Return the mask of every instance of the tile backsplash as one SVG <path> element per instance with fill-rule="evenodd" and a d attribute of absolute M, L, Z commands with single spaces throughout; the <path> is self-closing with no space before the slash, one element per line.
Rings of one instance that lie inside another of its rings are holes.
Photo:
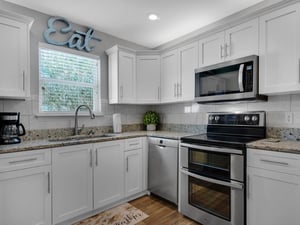
<path fill-rule="evenodd" d="M 107 99 L 102 99 L 102 111 L 103 115 L 97 116 L 93 121 L 87 116 L 79 116 L 79 126 L 85 123 L 85 127 L 101 127 L 112 126 L 112 113 L 121 113 L 121 120 L 123 125 L 128 125 L 137 124 L 140 130 L 144 113 L 148 110 L 155 110 L 160 114 L 161 124 L 159 127 L 161 130 L 178 131 L 183 131 L 199 133 L 205 132 L 205 128 L 207 123 L 206 112 L 213 112 L 248 111 L 267 111 L 266 122 L 268 130 L 268 136 L 275 137 L 281 137 L 287 139 L 293 139 L 295 140 L 300 138 L 300 94 L 295 95 L 290 95 L 270 96 L 268 102 L 258 102 L 205 105 L 192 102 L 149 106 L 145 105 L 109 105 Z M 41 130 L 67 128 L 73 128 L 74 124 L 74 116 L 37 116 L 38 104 L 37 96 L 33 96 L 25 101 L 9 100 L 0 100 L 0 111 L 6 112 L 11 111 L 17 111 L 21 113 L 21 121 L 27 130 L 33 130 L 31 131 Z M 288 114 L 292 115 L 292 119 L 289 123 L 286 118 Z"/>

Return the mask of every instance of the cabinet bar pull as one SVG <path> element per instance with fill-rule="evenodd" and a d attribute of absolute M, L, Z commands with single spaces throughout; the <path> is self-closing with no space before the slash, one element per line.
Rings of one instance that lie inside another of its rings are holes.
<path fill-rule="evenodd" d="M 25 92 L 25 71 L 23 69 L 23 74 L 22 72 L 23 78 L 23 89 Z"/>
<path fill-rule="evenodd" d="M 247 175 L 247 199 L 251 198 L 250 197 L 250 177 L 251 176 Z"/>
<path fill-rule="evenodd" d="M 290 164 L 286 162 L 275 161 L 264 159 L 260 159 L 260 161 L 268 163 L 278 164 L 281 165 L 285 165 L 286 166 Z"/>
<path fill-rule="evenodd" d="M 90 150 L 90 167 L 94 166 L 92 164 L 92 156 L 93 158 L 92 154 L 92 150 Z"/>
<path fill-rule="evenodd" d="M 176 97 L 176 90 L 177 86 L 176 88 L 176 83 L 174 83 L 174 97 Z"/>
<path fill-rule="evenodd" d="M 50 194 L 50 173 L 49 171 L 47 175 L 48 181 L 48 194 Z"/>
<path fill-rule="evenodd" d="M 96 149 L 95 152 L 95 158 L 96 156 L 95 163 L 97 167 L 98 165 L 98 149 Z"/>
<path fill-rule="evenodd" d="M 120 97 L 123 98 L 123 85 L 121 85 L 120 88 Z"/>
<path fill-rule="evenodd" d="M 128 156 L 126 159 L 126 171 L 127 173 L 129 169 L 128 166 Z"/>
<path fill-rule="evenodd" d="M 226 43 L 225 46 L 225 55 L 226 57 L 231 55 L 231 45 Z"/>
<path fill-rule="evenodd" d="M 134 146 L 139 145 L 139 143 L 130 143 L 129 146 Z"/>
<path fill-rule="evenodd" d="M 29 158 L 27 159 L 14 161 L 10 161 L 9 164 L 16 164 L 20 163 L 29 162 L 37 160 L 37 158 Z"/>
<path fill-rule="evenodd" d="M 158 87 L 158 101 L 160 98 L 160 87 Z"/>
<path fill-rule="evenodd" d="M 223 55 L 223 47 L 224 49 L 223 45 L 220 45 L 220 54 L 221 60 L 224 56 Z"/>
<path fill-rule="evenodd" d="M 298 66 L 299 72 L 298 70 L 299 74 L 298 73 L 299 76 L 299 84 L 300 82 L 300 58 L 298 61 Z"/>

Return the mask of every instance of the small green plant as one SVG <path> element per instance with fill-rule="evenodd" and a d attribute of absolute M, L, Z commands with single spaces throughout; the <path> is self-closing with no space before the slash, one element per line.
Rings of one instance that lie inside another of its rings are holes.
<path fill-rule="evenodd" d="M 145 125 L 153 124 L 157 125 L 159 122 L 159 117 L 158 113 L 157 113 L 153 111 L 150 111 L 146 112 L 144 116 L 143 121 Z"/>

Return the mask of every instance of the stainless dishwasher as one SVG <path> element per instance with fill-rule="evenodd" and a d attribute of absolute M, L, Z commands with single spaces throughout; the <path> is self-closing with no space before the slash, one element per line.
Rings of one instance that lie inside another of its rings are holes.
<path fill-rule="evenodd" d="M 149 162 L 148 179 L 148 183 L 149 191 L 152 193 L 170 201 L 176 204 L 178 203 L 178 142 L 177 140 L 153 137 L 149 137 Z"/>

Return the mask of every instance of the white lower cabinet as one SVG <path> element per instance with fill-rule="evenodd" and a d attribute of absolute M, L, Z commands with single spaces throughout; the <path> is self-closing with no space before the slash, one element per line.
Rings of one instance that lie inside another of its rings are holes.
<path fill-rule="evenodd" d="M 92 210 L 93 208 L 93 188 L 92 184 L 93 180 L 93 167 L 92 154 L 93 144 L 88 144 L 86 145 L 77 145 L 53 149 L 52 154 L 52 167 L 53 189 L 53 223 L 56 224 Z"/>
<path fill-rule="evenodd" d="M 124 197 L 124 161 L 123 157 L 124 147 L 124 141 L 112 141 L 110 142 L 106 142 L 95 144 L 95 155 L 94 178 L 94 208 L 98 208 L 117 201 Z"/>
<path fill-rule="evenodd" d="M 142 191 L 142 186 L 143 182 L 142 175 L 142 164 L 141 166 L 142 160 L 142 155 L 141 150 L 143 149 L 136 149 L 134 150 L 127 151 L 124 153 L 125 161 L 125 196 L 127 197 L 138 193 Z"/>
<path fill-rule="evenodd" d="M 34 166 L 40 162 L 39 159 L 40 153 L 46 151 L 36 151 L 37 155 L 31 152 L 23 153 L 9 153 L 0 155 L 1 168 L 0 171 L 0 225 L 51 225 L 51 165 L 38 166 Z M 6 161 L 8 166 L 3 167 Z M 48 158 L 48 154 L 44 155 Z M 43 163 L 48 165 L 48 162 Z M 2 172 L 4 167 L 5 172 Z"/>
<path fill-rule="evenodd" d="M 131 138 L 129 139 L 103 142 L 100 143 L 77 145 L 52 149 L 52 166 L 53 194 L 52 198 L 53 204 L 53 224 L 57 224 L 71 219 L 89 212 L 94 209 L 98 209 L 120 201 L 126 197 L 130 197 L 141 192 L 146 190 L 146 184 L 144 181 L 143 176 L 146 172 L 143 166 L 142 160 L 147 158 L 144 154 L 143 149 L 145 139 L 141 138 Z"/>
<path fill-rule="evenodd" d="M 280 225 L 284 224 L 291 225 L 298 225 L 300 220 L 299 207 L 300 209 L 300 156 L 295 154 L 273 152 L 261 150 L 256 150 L 250 149 L 248 152 L 248 165 L 247 170 L 248 180 L 247 207 L 247 225 Z"/>

